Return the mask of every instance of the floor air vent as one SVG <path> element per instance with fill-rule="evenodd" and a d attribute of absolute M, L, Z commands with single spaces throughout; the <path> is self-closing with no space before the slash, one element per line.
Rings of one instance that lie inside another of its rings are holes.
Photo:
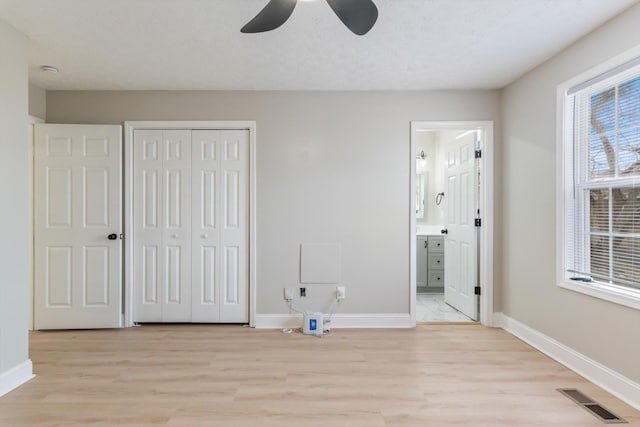
<path fill-rule="evenodd" d="M 611 412 L 578 390 L 571 388 L 565 389 L 557 389 L 558 391 L 566 396 L 585 409 L 603 422 L 609 424 L 622 423 L 626 423 L 628 422 Z"/>

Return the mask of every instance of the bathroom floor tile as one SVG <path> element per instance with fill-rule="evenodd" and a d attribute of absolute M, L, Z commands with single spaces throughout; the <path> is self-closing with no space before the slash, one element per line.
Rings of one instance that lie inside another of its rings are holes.
<path fill-rule="evenodd" d="M 416 305 L 416 322 L 472 322 L 474 321 L 454 308 L 445 303 L 443 294 L 417 294 Z"/>

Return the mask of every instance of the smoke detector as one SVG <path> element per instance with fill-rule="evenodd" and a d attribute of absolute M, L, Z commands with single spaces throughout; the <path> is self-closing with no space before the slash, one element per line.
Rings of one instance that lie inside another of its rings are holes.
<path fill-rule="evenodd" d="M 60 70 L 56 67 L 48 65 L 44 65 L 40 67 L 41 70 L 46 72 L 53 73 L 58 73 L 59 71 Z"/>

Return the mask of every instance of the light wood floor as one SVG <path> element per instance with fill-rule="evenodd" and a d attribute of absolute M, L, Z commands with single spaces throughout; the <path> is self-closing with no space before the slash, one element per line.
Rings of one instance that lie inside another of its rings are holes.
<path fill-rule="evenodd" d="M 634 425 L 640 425 L 640 413 L 503 331 L 479 326 L 420 326 L 414 330 L 335 330 L 321 338 L 234 326 L 170 325 L 117 330 L 37 332 L 31 334 L 31 355 L 37 377 L 22 387 L 0 398 L 0 426 L 140 426 L 157 425 L 180 426 L 282 426 L 286 427 L 325 426 L 366 427 L 391 426 L 604 426 L 601 422 L 554 389 L 561 387 L 576 387 Z"/>

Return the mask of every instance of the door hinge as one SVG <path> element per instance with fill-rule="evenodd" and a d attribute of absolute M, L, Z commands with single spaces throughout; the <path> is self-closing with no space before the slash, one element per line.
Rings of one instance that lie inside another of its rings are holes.
<path fill-rule="evenodd" d="M 476 227 L 480 227 L 482 226 L 482 222 L 481 218 L 476 218 L 475 221 L 475 225 Z"/>
<path fill-rule="evenodd" d="M 481 296 L 481 290 L 480 286 L 476 286 L 474 289 L 474 294 L 479 296 L 480 294 Z"/>
<path fill-rule="evenodd" d="M 482 157 L 482 150 L 475 150 L 475 158 L 478 159 Z"/>

